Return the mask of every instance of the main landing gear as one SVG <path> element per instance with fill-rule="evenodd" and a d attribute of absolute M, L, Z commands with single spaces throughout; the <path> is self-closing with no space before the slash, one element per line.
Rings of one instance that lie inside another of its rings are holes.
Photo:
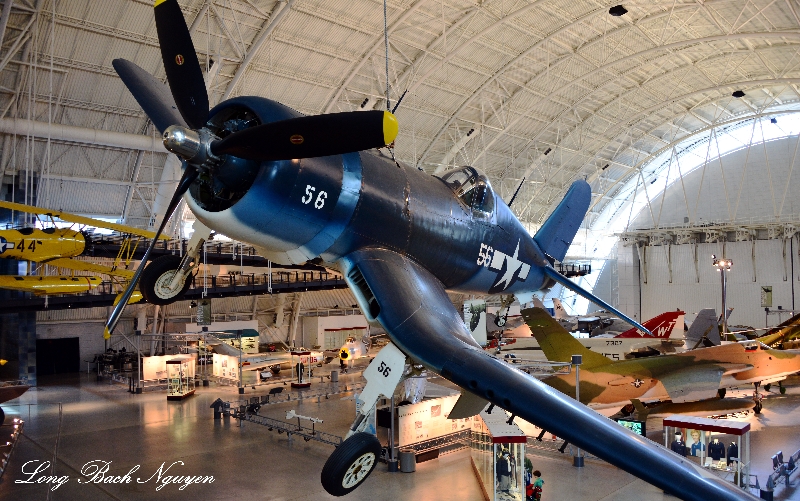
<path fill-rule="evenodd" d="M 760 414 L 763 407 L 762 403 L 763 397 L 759 391 L 760 382 L 756 382 L 754 385 L 754 394 L 753 398 L 754 404 L 753 411 L 754 409 L 755 414 Z M 765 388 L 766 390 L 766 385 Z"/>
<path fill-rule="evenodd" d="M 321 472 L 321 483 L 328 493 L 335 496 L 343 496 L 355 489 L 365 480 L 374 469 L 380 456 L 381 445 L 375 435 L 366 431 L 370 428 L 370 420 L 366 419 L 372 412 L 380 396 L 392 398 L 395 389 L 402 379 L 405 366 L 406 356 L 390 342 L 378 354 L 365 370 L 363 374 L 367 384 L 359 397 L 360 409 L 356 419 L 351 426 L 346 439 L 327 460 Z"/>
<path fill-rule="evenodd" d="M 187 291 L 191 282 L 192 271 L 197 267 L 199 253 L 205 242 L 210 238 L 211 230 L 197 219 L 193 225 L 194 232 L 188 244 L 186 253 L 182 257 L 171 255 L 162 256 L 154 260 L 144 269 L 140 281 L 140 290 L 144 298 L 152 304 L 161 305 L 170 304 L 179 300 Z"/>

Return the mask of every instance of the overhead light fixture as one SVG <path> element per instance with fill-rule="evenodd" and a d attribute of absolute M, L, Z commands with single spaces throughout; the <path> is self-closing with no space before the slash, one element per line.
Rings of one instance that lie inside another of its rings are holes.
<path fill-rule="evenodd" d="M 609 164 L 607 164 L 600 170 L 606 170 L 609 166 Z"/>
<path fill-rule="evenodd" d="M 732 97 L 737 98 L 741 98 L 745 96 L 745 93 L 741 90 L 737 90 L 732 93 Z"/>
<path fill-rule="evenodd" d="M 611 16 L 618 17 L 622 16 L 628 12 L 622 5 L 617 5 L 615 6 L 614 6 L 609 9 L 609 13 Z"/>
<path fill-rule="evenodd" d="M 552 151 L 551 148 L 547 148 L 544 153 L 545 156 L 549 154 Z"/>

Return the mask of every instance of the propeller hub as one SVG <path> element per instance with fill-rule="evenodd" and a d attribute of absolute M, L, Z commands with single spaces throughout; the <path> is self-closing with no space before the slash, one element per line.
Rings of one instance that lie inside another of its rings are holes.
<path fill-rule="evenodd" d="M 204 128 L 196 130 L 176 125 L 167 128 L 163 134 L 163 143 L 166 149 L 182 158 L 195 167 L 209 169 L 219 164 L 222 160 L 213 154 L 210 147 L 211 142 L 217 139 L 208 129 Z"/>

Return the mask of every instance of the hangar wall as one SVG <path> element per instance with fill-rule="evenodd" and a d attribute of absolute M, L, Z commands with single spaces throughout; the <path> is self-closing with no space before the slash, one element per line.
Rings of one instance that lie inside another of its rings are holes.
<path fill-rule="evenodd" d="M 635 246 L 617 246 L 618 297 L 605 297 L 609 287 L 602 284 L 615 278 L 600 276 L 598 293 L 603 297 L 618 304 L 623 311 L 640 319 L 647 319 L 669 309 L 680 308 L 687 312 L 687 322 L 701 309 L 712 307 L 721 312 L 721 287 L 719 273 L 712 265 L 712 254 L 733 259 L 734 265 L 728 276 L 728 306 L 734 308 L 730 324 L 763 327 L 768 321 L 771 326 L 789 317 L 772 315 L 767 319 L 761 303 L 761 286 L 773 287 L 773 310 L 780 306 L 789 311 L 798 305 L 794 293 L 800 293 L 800 242 L 797 235 L 787 241 L 780 237 L 767 240 L 767 232 L 759 229 L 756 240 L 696 244 L 697 262 L 695 267 L 695 244 L 649 245 L 641 248 L 641 257 Z M 683 176 L 682 182 L 675 182 L 650 202 L 628 225 L 628 232 L 658 228 L 690 228 L 699 233 L 708 224 L 724 222 L 732 226 L 798 224 L 800 209 L 794 194 L 800 191 L 800 177 L 793 172 L 799 163 L 800 136 L 790 137 L 752 144 L 723 156 L 709 159 L 704 165 Z M 701 147 L 694 154 L 708 154 L 708 147 Z M 672 168 L 681 168 L 681 161 Z M 773 128 L 777 124 L 764 124 Z"/>
<path fill-rule="evenodd" d="M 42 339 L 79 338 L 79 350 L 82 371 L 86 369 L 86 360 L 92 360 L 96 354 L 104 353 L 105 349 L 103 334 L 104 326 L 104 321 L 100 320 L 96 321 L 86 320 L 73 323 L 67 323 L 62 321 L 51 323 L 37 323 L 36 328 L 36 339 Z"/>
<path fill-rule="evenodd" d="M 702 308 L 715 308 L 719 314 L 721 310 L 721 282 L 720 273 L 712 264 L 711 254 L 723 257 L 723 245 L 717 243 L 697 244 L 698 261 L 696 274 L 694 258 L 694 245 L 646 246 L 646 265 L 641 276 L 642 316 L 647 319 L 669 309 L 680 308 L 686 311 L 689 319 Z M 733 259 L 733 268 L 728 272 L 727 305 L 735 308 L 729 320 L 731 324 L 765 327 L 765 312 L 761 304 L 761 286 L 772 286 L 773 308 L 795 309 L 795 290 L 800 291 L 800 278 L 797 273 L 800 269 L 796 255 L 798 244 L 796 237 L 786 241 L 786 265 L 784 266 L 783 252 L 784 240 L 757 240 L 750 242 L 729 242 L 724 245 L 724 256 Z M 668 251 L 671 247 L 672 276 L 670 281 L 668 261 Z M 776 315 L 770 318 L 770 325 L 778 323 Z"/>

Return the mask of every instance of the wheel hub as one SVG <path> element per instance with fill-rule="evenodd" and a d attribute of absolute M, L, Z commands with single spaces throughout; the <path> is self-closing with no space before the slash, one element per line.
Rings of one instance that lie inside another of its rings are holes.
<path fill-rule="evenodd" d="M 182 290 L 183 282 L 179 282 L 178 287 L 174 289 L 170 288 L 170 286 L 177 270 L 171 270 L 162 274 L 156 281 L 154 285 L 154 291 L 157 296 L 162 299 L 169 299 L 175 296 Z"/>
<path fill-rule="evenodd" d="M 346 472 L 342 481 L 342 486 L 348 489 L 357 485 L 366 477 L 371 470 L 376 458 L 374 453 L 368 451 L 353 462 Z"/>

